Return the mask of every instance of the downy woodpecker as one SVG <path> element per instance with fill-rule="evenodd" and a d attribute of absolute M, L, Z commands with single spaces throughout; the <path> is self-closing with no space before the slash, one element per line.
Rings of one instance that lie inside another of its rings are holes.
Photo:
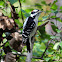
<path fill-rule="evenodd" d="M 28 17 L 27 18 L 24 23 L 23 26 L 22 38 L 22 42 L 25 43 L 26 43 L 27 49 L 27 50 L 30 54 L 33 46 L 32 45 L 32 38 L 35 34 L 37 29 L 38 19 L 38 18 L 42 11 L 41 11 L 37 9 L 36 9 L 32 11 L 30 16 Z M 28 62 L 29 62 L 29 61 L 28 60 Z"/>

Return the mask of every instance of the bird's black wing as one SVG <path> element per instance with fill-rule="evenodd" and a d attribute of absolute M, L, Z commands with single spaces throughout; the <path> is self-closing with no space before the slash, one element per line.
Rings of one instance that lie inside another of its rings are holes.
<path fill-rule="evenodd" d="M 29 17 L 27 22 L 23 30 L 22 36 L 25 38 L 27 38 L 33 30 L 34 29 L 36 24 L 35 25 L 34 18 L 30 17 Z"/>

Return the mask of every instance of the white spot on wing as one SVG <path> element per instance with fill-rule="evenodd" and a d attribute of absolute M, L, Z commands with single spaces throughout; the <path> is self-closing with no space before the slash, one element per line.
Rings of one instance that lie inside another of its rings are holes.
<path fill-rule="evenodd" d="M 24 33 L 23 36 L 27 37 Z"/>

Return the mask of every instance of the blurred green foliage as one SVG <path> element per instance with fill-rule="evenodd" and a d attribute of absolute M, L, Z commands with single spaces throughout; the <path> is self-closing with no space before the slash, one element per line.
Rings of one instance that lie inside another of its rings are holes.
<path fill-rule="evenodd" d="M 33 56 L 37 57 L 41 57 L 41 56 L 45 50 L 47 43 L 50 39 L 54 39 L 58 37 L 50 35 L 48 35 L 45 31 L 45 26 L 44 26 L 38 30 L 36 36 L 35 37 L 35 41 L 33 49 Z M 26 19 L 26 17 L 30 16 L 30 12 L 34 9 L 38 9 L 43 10 L 42 7 L 42 5 L 47 6 L 46 2 L 41 0 L 39 1 L 41 1 L 41 5 L 40 3 L 36 3 L 31 7 L 32 6 L 28 7 L 27 5 L 29 4 L 25 3 L 28 1 L 26 0 L 20 0 L 22 4 L 22 8 L 20 11 L 20 7 L 16 8 L 16 12 L 18 13 L 19 19 L 15 19 L 15 21 L 18 25 L 19 27 L 23 26 L 23 23 L 21 22 L 23 22 L 21 18 L 21 11 L 22 11 L 24 19 Z M 53 62 L 53 60 L 57 60 L 61 59 L 62 55 L 62 42 L 58 42 L 54 44 L 52 43 L 50 43 L 48 48 L 44 56 L 43 57 L 45 61 L 44 60 L 44 62 L 48 61 L 46 62 Z M 54 1 L 54 3 L 49 5 L 51 5 L 51 10 L 48 12 L 56 14 L 59 12 L 57 9 L 59 7 L 55 4 L 57 1 L 58 0 Z M 6 16 L 7 16 L 11 18 L 11 9 L 9 4 L 8 4 L 6 9 L 2 9 L 3 14 Z M 4 0 L 0 0 L 0 8 L 5 8 L 5 6 L 6 2 Z M 7 0 L 12 4 L 14 4 L 14 6 L 19 4 L 17 3 L 20 1 L 16 0 Z M 45 20 L 49 18 L 49 15 L 48 13 L 47 15 L 45 15 L 42 17 L 40 16 L 39 20 Z M 26 58 L 27 57 L 23 57 L 19 56 L 21 57 L 17 56 L 19 57 L 18 62 L 21 62 L 19 61 L 24 62 L 25 62 Z M 60 33 L 61 31 L 56 28 L 58 27 L 53 27 L 55 26 L 52 27 L 55 32 Z M 22 53 L 25 54 L 27 53 L 26 47 L 26 45 L 23 49 Z M 62 22 L 62 20 L 59 18 L 56 18 L 56 17 L 56 15 L 55 16 L 51 16 L 50 18 L 55 18 L 59 21 Z M 1 53 L 0 51 L 0 56 L 2 56 L 2 57 L 6 54 L 3 52 Z M 42 21 L 38 23 L 38 26 L 42 24 L 43 24 L 44 21 Z M 32 59 L 32 62 L 40 60 L 41 59 Z M 4 43 L 8 40 L 6 38 L 3 40 L 3 44 Z M 6 37 L 6 36 L 4 32 L 2 36 L 5 37 Z M 62 6 L 61 5 L 60 10 L 62 10 Z M 9 43 L 5 43 L 7 44 L 5 46 L 9 45 Z M 30 2 L 27 3 L 31 3 L 32 2 Z M 24 4 L 25 7 L 23 7 Z M 48 10 L 44 11 L 47 12 L 47 11 Z M 53 40 L 54 41 L 56 42 L 57 41 Z M 3 48 L 1 47 L 0 47 L 1 49 Z M 21 31 L 23 30 L 22 28 Z"/>
<path fill-rule="evenodd" d="M 12 4 L 13 4 L 19 0 L 7 0 Z"/>

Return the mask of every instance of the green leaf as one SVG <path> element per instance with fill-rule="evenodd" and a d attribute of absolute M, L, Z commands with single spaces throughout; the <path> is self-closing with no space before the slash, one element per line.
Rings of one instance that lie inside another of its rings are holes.
<path fill-rule="evenodd" d="M 56 56 L 51 57 L 53 58 L 53 60 L 57 59 L 56 58 Z M 56 61 L 54 61 L 54 62 L 58 62 Z"/>
<path fill-rule="evenodd" d="M 27 1 L 25 0 L 19 0 L 25 3 Z"/>
<path fill-rule="evenodd" d="M 54 39 L 56 38 L 56 36 L 52 36 L 49 38 Z"/>
<path fill-rule="evenodd" d="M 19 0 L 7 0 L 12 4 L 13 4 Z"/>
<path fill-rule="evenodd" d="M 52 58 L 44 58 L 44 60 L 48 61 Z"/>
<path fill-rule="evenodd" d="M 42 23 L 43 22 L 38 22 L 38 26 L 40 26 Z"/>
<path fill-rule="evenodd" d="M 9 42 L 8 41 L 5 45 L 5 47 L 9 46 Z"/>
<path fill-rule="evenodd" d="M 54 24 L 54 22 L 51 22 L 51 24 Z"/>
<path fill-rule="evenodd" d="M 58 12 L 58 10 L 51 10 L 51 12 L 57 14 Z"/>
<path fill-rule="evenodd" d="M 57 11 L 53 12 L 56 14 L 59 12 Z"/>
<path fill-rule="evenodd" d="M 6 9 L 7 13 L 10 13 L 11 11 L 11 9 L 9 7 Z"/>
<path fill-rule="evenodd" d="M 46 2 L 44 1 L 40 2 L 45 5 L 46 5 Z"/>
<path fill-rule="evenodd" d="M 57 29 L 56 28 L 57 33 L 58 33 L 62 32 L 61 30 Z"/>
<path fill-rule="evenodd" d="M 26 11 L 22 9 L 20 10 L 24 13 L 26 13 Z"/>
<path fill-rule="evenodd" d="M 55 52 L 53 51 L 46 50 L 48 51 L 45 52 L 51 55 Z"/>
<path fill-rule="evenodd" d="M 40 4 L 36 3 L 35 6 L 39 8 L 43 8 L 42 7 Z"/>
<path fill-rule="evenodd" d="M 3 6 L 0 6 L 1 9 Z"/>
<path fill-rule="evenodd" d="M 59 51 L 62 53 L 62 50 Z"/>
<path fill-rule="evenodd" d="M 55 29 L 58 29 L 57 26 L 55 26 L 54 24 L 52 25 L 51 26 L 53 30 L 53 31 L 57 33 L 57 30 Z"/>
<path fill-rule="evenodd" d="M 24 17 L 29 17 L 31 15 L 28 13 L 23 14 L 26 16 Z"/>
<path fill-rule="evenodd" d="M 59 44 L 62 48 L 62 40 Z"/>
<path fill-rule="evenodd" d="M 60 8 L 62 11 L 62 6 Z"/>
<path fill-rule="evenodd" d="M 2 1 L 0 1 L 0 6 L 4 4 L 4 2 Z"/>
<path fill-rule="evenodd" d="M 51 18 L 56 18 L 56 16 L 51 16 Z"/>
<path fill-rule="evenodd" d="M 59 18 L 55 19 L 59 21 L 62 22 L 62 20 Z"/>
<path fill-rule="evenodd" d="M 29 17 L 31 15 L 24 10 L 22 8 L 21 10 L 24 14 L 25 17 Z"/>
<path fill-rule="evenodd" d="M 53 2 L 53 4 L 57 4 L 55 3 L 59 0 L 56 0 Z"/>
<path fill-rule="evenodd" d="M 8 40 L 6 39 L 7 38 L 3 39 L 3 43 L 4 43 Z"/>
<path fill-rule="evenodd" d="M 2 52 L 2 56 L 6 55 L 4 54 L 6 53 Z"/>
<path fill-rule="evenodd" d="M 3 33 L 2 36 L 5 37 L 7 36 Z"/>
<path fill-rule="evenodd" d="M 61 11 L 58 11 L 62 13 L 62 9 Z"/>
<path fill-rule="evenodd" d="M 49 16 L 50 15 L 42 17 L 43 20 L 46 20 Z"/>
<path fill-rule="evenodd" d="M 17 51 L 13 49 L 12 50 L 13 54 L 17 53 Z M 10 47 L 11 47 L 11 46 L 10 45 Z"/>
<path fill-rule="evenodd" d="M 53 49 L 57 50 L 58 46 L 59 46 L 60 42 L 58 42 L 54 45 Z"/>
<path fill-rule="evenodd" d="M 42 41 L 41 46 L 41 50 L 44 51 L 46 47 L 44 43 Z"/>
<path fill-rule="evenodd" d="M 53 5 L 52 5 L 51 9 L 55 10 L 59 7 L 55 4 Z"/>
<path fill-rule="evenodd" d="M 15 21 L 18 25 L 20 27 L 24 25 L 17 19 L 15 19 Z"/>

